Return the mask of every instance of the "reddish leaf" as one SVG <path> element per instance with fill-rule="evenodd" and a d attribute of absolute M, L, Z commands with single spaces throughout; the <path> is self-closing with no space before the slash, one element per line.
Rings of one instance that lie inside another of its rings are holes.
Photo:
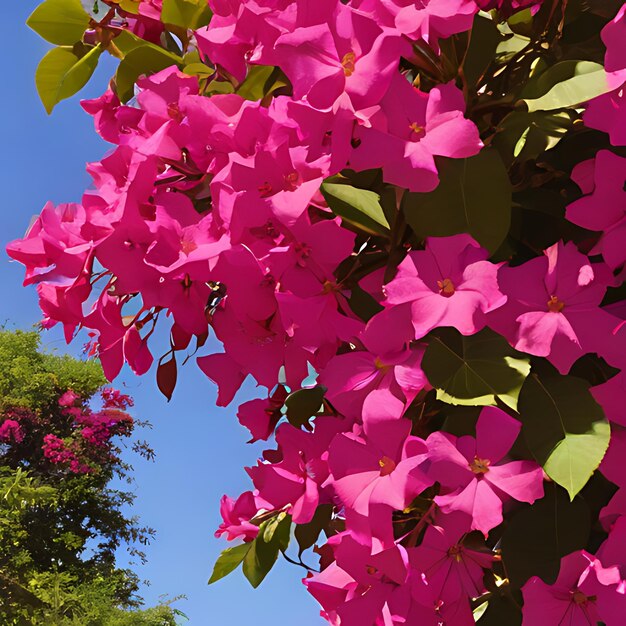
<path fill-rule="evenodd" d="M 175 357 L 172 355 L 171 359 L 165 362 L 160 361 L 157 371 L 156 378 L 158 387 L 165 397 L 170 401 L 176 385 L 177 377 L 177 365 Z"/>

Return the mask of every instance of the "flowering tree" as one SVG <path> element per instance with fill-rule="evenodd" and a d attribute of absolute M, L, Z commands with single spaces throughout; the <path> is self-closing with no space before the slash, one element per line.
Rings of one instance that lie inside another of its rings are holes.
<path fill-rule="evenodd" d="M 307 570 L 303 583 L 322 606 L 322 616 L 333 626 L 594 624 L 623 625 L 626 580 L 625 351 L 626 173 L 626 8 L 613 0 L 348 0 L 231 0 L 95 0 L 45 0 L 28 20 L 31 27 L 56 46 L 43 58 L 35 79 L 47 110 L 85 85 L 103 52 L 121 60 L 115 75 L 102 97 L 81 103 L 113 150 L 99 162 L 87 165 L 94 182 L 79 204 L 47 205 L 24 238 L 8 245 L 9 255 L 26 266 L 25 284 L 36 284 L 45 327 L 62 323 L 67 341 L 86 328 L 90 353 L 99 357 L 110 380 L 127 364 L 139 375 L 153 366 L 151 336 L 161 326 L 170 334 L 170 350 L 157 356 L 157 383 L 167 398 L 174 392 L 179 363 L 194 356 L 198 367 L 218 386 L 218 405 L 228 405 L 248 375 L 264 390 L 237 410 L 253 441 L 274 440 L 256 466 L 247 468 L 253 487 L 236 498 L 223 497 L 221 534 L 235 543 L 218 559 L 211 582 L 241 566 L 251 584 L 258 586 L 281 553 Z M 208 353 L 208 334 L 213 333 L 223 349 Z"/>
<path fill-rule="evenodd" d="M 142 601 L 137 595 L 139 579 L 134 572 L 116 566 L 115 552 L 125 543 L 132 555 L 144 558 L 139 546 L 147 544 L 154 531 L 138 524 L 137 518 L 127 516 L 123 510 L 135 500 L 133 494 L 110 486 L 113 477 L 132 483 L 131 469 L 120 457 L 120 446 L 132 437 L 136 424 L 126 410 L 133 404 L 130 397 L 104 385 L 105 380 L 98 364 L 40 352 L 38 334 L 4 331 L 0 332 L 0 598 L 0 622 L 5 626 L 73 626 L 114 626 L 121 623 L 142 626 L 175 626 L 175 610 L 165 604 L 142 612 L 134 610 Z M 145 443 L 135 442 L 133 448 L 149 458 L 152 454 Z"/>

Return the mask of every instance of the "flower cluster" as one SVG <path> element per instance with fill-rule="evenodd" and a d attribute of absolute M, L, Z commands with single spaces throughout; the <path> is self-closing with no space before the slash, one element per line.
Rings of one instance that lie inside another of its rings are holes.
<path fill-rule="evenodd" d="M 536 250 L 522 237 L 516 254 L 511 240 L 488 251 L 465 206 L 464 227 L 423 235 L 403 203 L 432 197 L 451 162 L 494 153 L 482 141 L 502 120 L 480 117 L 484 88 L 472 94 L 464 71 L 451 76 L 443 59 L 452 42 L 466 41 L 480 9 L 498 9 L 501 18 L 535 3 L 461 0 L 312 2 L 213 1 L 211 23 L 186 33 L 203 71 L 185 72 L 174 66 L 137 79 L 134 101 L 124 104 L 114 89 L 82 105 L 114 150 L 87 168 L 94 182 L 79 204 L 46 205 L 24 238 L 8 245 L 9 254 L 26 266 L 26 283 L 37 287 L 45 328 L 61 322 L 69 342 L 82 327 L 91 334 L 90 353 L 99 357 L 110 380 L 127 364 L 140 375 L 154 364 L 150 337 L 165 323 L 172 350 L 159 358 L 158 383 L 169 396 L 175 383 L 177 353 L 203 349 L 211 331 L 224 351 L 198 355 L 196 364 L 218 387 L 218 405 L 228 405 L 249 375 L 268 395 L 242 403 L 237 416 L 254 441 L 274 438 L 276 444 L 248 472 L 254 489 L 220 504 L 223 521 L 216 534 L 251 546 L 272 540 L 269 523 L 287 516 L 301 529 L 326 533 L 318 571 L 310 570 L 304 581 L 330 625 L 347 626 L 416 624 L 462 626 L 475 623 L 473 610 L 494 598 L 523 606 L 523 623 L 620 625 L 626 574 L 626 487 L 623 470 L 626 341 L 621 330 L 626 311 L 614 294 L 622 284 L 626 259 L 626 159 L 608 146 L 564 176 L 583 192 L 569 203 L 564 216 L 587 237 L 564 237 Z M 602 528 L 556 557 L 551 574 L 510 574 L 508 547 L 515 520 L 568 490 L 573 500 L 596 468 L 614 487 L 598 498 Z M 625 145 L 623 100 L 626 60 L 621 44 L 626 18 L 624 8 L 603 29 L 608 84 L 616 89 L 590 102 L 583 117 L 585 125 L 608 133 L 612 146 Z M 102 412 L 89 413 L 69 391 L 60 402 L 82 439 L 96 451 L 125 429 L 127 398 L 109 393 Z M 152 42 L 161 6 L 141 1 L 138 15 L 122 13 L 128 29 Z M 43 447 L 46 458 L 83 472 L 71 445 L 50 434 Z M 590 357 L 603 375 L 592 388 L 575 376 Z M 574 385 L 590 410 L 577 418 L 576 399 L 556 396 Z M 21 426 L 4 422 L 0 438 L 18 441 Z M 555 408 L 559 419 L 537 436 L 537 422 Z M 564 479 L 560 463 L 584 464 L 582 485 L 572 469 Z M 475 191 L 462 178 L 462 203 Z M 475 407 L 464 417 L 458 405 Z"/>
<path fill-rule="evenodd" d="M 114 440 L 118 437 L 124 438 L 131 435 L 134 425 L 133 419 L 125 410 L 132 405 L 132 399 L 112 388 L 103 388 L 101 392 L 102 408 L 95 412 L 80 396 L 70 389 L 58 397 L 58 410 L 40 411 L 21 409 L 9 409 L 0 418 L 0 445 L 5 444 L 7 448 L 0 453 L 7 458 L 21 458 L 27 449 L 39 448 L 39 453 L 48 462 L 74 474 L 83 474 L 97 472 L 104 465 L 119 461 L 119 449 Z"/>

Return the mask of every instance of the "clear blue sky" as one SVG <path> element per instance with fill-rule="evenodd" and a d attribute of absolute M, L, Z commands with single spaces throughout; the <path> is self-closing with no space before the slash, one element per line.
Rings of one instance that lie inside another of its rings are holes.
<path fill-rule="evenodd" d="M 226 409 L 215 408 L 215 387 L 190 363 L 185 368 L 170 405 L 157 391 L 153 371 L 140 379 L 126 372 L 115 383 L 135 396 L 135 417 L 150 420 L 155 428 L 145 435 L 158 453 L 154 465 L 127 455 L 135 467 L 137 501 L 134 508 L 144 523 L 157 529 L 158 535 L 147 551 L 148 565 L 136 568 L 140 576 L 152 583 L 142 591 L 148 603 L 155 603 L 161 594 L 186 594 L 188 599 L 178 605 L 190 616 L 189 626 L 321 626 L 324 622 L 319 616 L 319 607 L 299 583 L 304 571 L 281 561 L 256 592 L 238 572 L 210 587 L 206 584 L 215 558 L 226 545 L 212 536 L 219 522 L 218 507 L 222 493 L 236 495 L 250 486 L 242 466 L 254 464 L 261 447 L 245 445 L 247 432 L 237 423 L 234 405 Z M 0 101 L 0 136 L 2 140 L 0 229 L 2 248 L 11 240 L 23 235 L 31 219 L 47 201 L 78 201 L 89 179 L 85 172 L 85 162 L 98 160 L 108 148 L 93 132 L 91 119 L 80 109 L 77 98 L 59 105 L 51 117 L 47 117 L 34 88 L 34 74 L 37 63 L 49 46 L 23 25 L 28 15 L 38 3 L 34 0 L 20 0 L 3 6 L 0 45 L 2 64 L 2 97 Z M 2 254 L 0 268 L 0 321 L 25 330 L 40 319 L 34 290 L 21 287 L 22 268 Z M 105 89 L 112 65 L 106 64 L 80 96 L 95 97 Z M 58 331 L 52 330 L 43 336 L 46 347 L 78 354 L 81 345 L 66 347 Z M 256 391 L 250 383 L 242 391 L 237 400 L 244 401 Z"/>

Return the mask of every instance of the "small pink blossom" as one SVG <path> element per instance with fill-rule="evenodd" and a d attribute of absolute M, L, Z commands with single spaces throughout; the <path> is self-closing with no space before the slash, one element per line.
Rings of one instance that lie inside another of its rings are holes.
<path fill-rule="evenodd" d="M 587 257 L 579 252 L 574 244 L 559 242 L 544 251 L 544 256 L 535 258 L 518 267 L 501 267 L 498 278 L 501 289 L 508 297 L 507 304 L 489 316 L 489 326 L 506 337 L 514 348 L 533 355 L 546 357 L 563 373 L 567 372 L 575 360 L 587 352 L 595 352 L 613 361 L 620 358 L 620 345 L 613 337 L 613 331 L 619 320 L 599 307 L 607 288 L 613 281 L 610 271 L 603 263 L 591 263 Z"/>
<path fill-rule="evenodd" d="M 485 407 L 481 412 L 476 427 L 476 438 L 466 436 L 458 438 L 444 432 L 435 432 L 427 438 L 429 465 L 428 475 L 442 485 L 442 493 L 434 499 L 444 512 L 461 511 L 472 517 L 471 528 L 480 530 L 485 536 L 503 521 L 502 504 L 510 498 L 531 504 L 544 495 L 542 468 L 533 461 L 516 461 L 502 462 L 517 438 L 521 429 L 521 423 L 497 407 Z"/>
<path fill-rule="evenodd" d="M 425 251 L 411 252 L 399 266 L 397 276 L 384 287 L 387 305 L 410 305 L 415 338 L 421 338 L 435 327 L 452 326 L 465 335 L 471 335 L 481 330 L 486 324 L 485 314 L 502 306 L 506 301 L 506 297 L 499 289 L 497 276 L 499 265 L 487 261 L 488 253 L 468 235 L 457 235 L 446 238 L 427 238 Z"/>

